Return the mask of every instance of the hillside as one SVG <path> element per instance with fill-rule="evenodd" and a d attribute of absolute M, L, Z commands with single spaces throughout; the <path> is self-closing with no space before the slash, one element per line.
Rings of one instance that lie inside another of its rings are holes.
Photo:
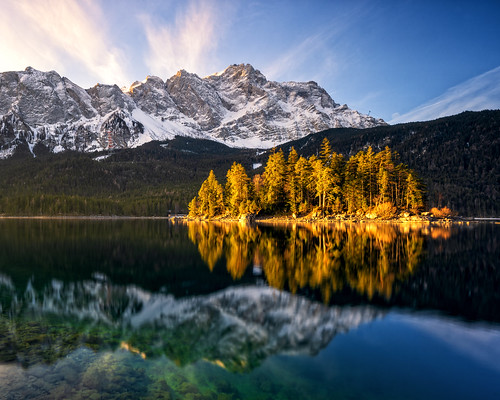
<path fill-rule="evenodd" d="M 0 214 L 15 215 L 99 214 L 108 215 L 166 215 L 170 212 L 186 212 L 187 204 L 212 168 L 221 178 L 235 160 L 250 168 L 255 150 L 235 149 L 213 141 L 178 137 L 164 142 L 151 142 L 135 149 L 93 154 L 75 152 L 51 153 L 42 146 L 35 148 L 37 158 L 33 157 L 26 143 L 19 146 L 11 158 L 0 161 Z"/>
<path fill-rule="evenodd" d="M 213 141 L 180 137 L 171 140 L 149 143 L 134 149 L 117 150 L 102 161 L 93 160 L 108 153 L 86 153 L 68 152 L 53 154 L 41 145 L 34 149 L 37 158 L 33 158 L 27 144 L 19 145 L 11 159 L 0 160 L 0 214 L 25 215 L 50 214 L 165 215 L 169 212 L 185 212 L 190 201 L 212 168 L 220 182 L 224 182 L 226 172 L 234 161 L 242 163 L 250 174 L 262 172 L 262 168 L 253 171 L 252 164 L 266 162 L 269 153 L 252 149 L 236 149 Z M 433 121 L 363 129 L 330 129 L 281 146 L 286 154 L 293 145 L 300 155 L 308 156 L 318 151 L 323 137 L 328 136 L 334 151 L 350 156 L 371 145 L 377 151 L 387 146 L 399 153 L 403 162 L 418 172 L 427 186 L 429 207 L 446 205 L 465 216 L 500 216 L 500 111 L 466 112 L 466 113 Z"/>
<path fill-rule="evenodd" d="M 500 216 L 500 111 L 495 111 L 465 112 L 458 115 L 425 122 L 401 124 L 367 129 L 330 129 L 280 146 L 287 153 L 292 146 L 301 154 L 309 155 L 317 152 L 324 137 L 329 139 L 334 151 L 350 156 L 369 146 L 378 151 L 387 146 L 399 153 L 403 162 L 416 171 L 423 179 L 427 187 L 429 207 L 446 205 L 465 216 Z"/>

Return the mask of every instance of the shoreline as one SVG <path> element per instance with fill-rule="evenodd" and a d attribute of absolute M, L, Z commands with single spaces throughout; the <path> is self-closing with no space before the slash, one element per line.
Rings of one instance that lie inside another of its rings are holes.
<path fill-rule="evenodd" d="M 348 216 L 344 215 L 333 215 L 322 217 L 317 217 L 305 216 L 301 217 L 279 216 L 265 216 L 257 217 L 251 215 L 241 215 L 238 217 L 229 217 L 201 218 L 183 217 L 184 220 L 191 221 L 221 222 L 260 223 L 334 223 L 341 222 L 364 223 L 443 223 L 456 223 L 479 222 L 489 222 L 500 223 L 500 217 L 467 217 L 459 216 L 437 217 L 426 215 L 414 215 L 402 216 L 395 218 L 386 219 L 380 218 L 370 218 L 365 215 L 359 216 L 352 215 Z"/>
<path fill-rule="evenodd" d="M 100 220 L 104 221 L 117 220 L 167 220 L 185 222 L 216 222 L 239 223 L 278 224 L 293 224 L 297 223 L 306 224 L 323 224 L 343 222 L 354 223 L 390 223 L 394 224 L 407 223 L 441 224 L 466 223 L 474 222 L 479 223 L 483 222 L 500 224 L 500 217 L 462 217 L 458 216 L 454 217 L 440 218 L 417 215 L 389 219 L 371 218 L 367 218 L 352 216 L 348 217 L 340 216 L 331 216 L 318 218 L 302 217 L 271 216 L 253 217 L 244 216 L 240 217 L 193 218 L 183 214 L 168 216 L 125 216 L 87 215 L 89 216 L 75 215 L 40 216 L 20 216 L 0 215 L 0 220 Z"/>
<path fill-rule="evenodd" d="M 414 216 L 410 217 L 405 217 L 389 219 L 372 219 L 356 217 L 348 218 L 340 218 L 330 217 L 313 219 L 305 217 L 292 218 L 290 217 L 257 217 L 252 219 L 229 217 L 222 217 L 209 219 L 207 218 L 195 218 L 187 217 L 177 218 L 184 222 L 213 222 L 228 223 L 278 225 L 301 224 L 327 224 L 344 223 L 367 224 L 405 224 L 409 223 L 413 224 L 417 223 L 424 224 L 437 224 L 441 225 L 456 224 L 483 223 L 491 223 L 500 224 L 500 218 L 458 217 L 439 218 L 431 217 Z"/>
<path fill-rule="evenodd" d="M 182 217 L 178 216 L 104 216 L 98 215 L 80 216 L 69 215 L 47 216 L 12 216 L 0 215 L 0 220 L 5 219 L 23 219 L 30 220 L 28 219 L 47 220 L 161 220 L 178 219 Z"/>

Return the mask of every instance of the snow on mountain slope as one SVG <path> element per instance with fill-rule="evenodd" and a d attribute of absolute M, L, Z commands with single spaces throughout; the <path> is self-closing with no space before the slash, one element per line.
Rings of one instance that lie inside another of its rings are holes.
<path fill-rule="evenodd" d="M 367 116 L 334 102 L 327 92 L 314 82 L 291 82 L 279 83 L 267 80 L 263 74 L 248 64 L 230 66 L 221 72 L 204 78 L 182 70 L 164 82 L 161 78 L 150 76 L 141 82 L 134 82 L 128 90 L 122 90 L 115 85 L 96 85 L 86 91 L 54 71 L 42 72 L 29 67 L 25 71 L 0 73 L 0 157 L 8 157 L 21 141 L 26 141 L 31 149 L 39 142 L 54 151 L 74 150 L 86 152 L 110 148 L 124 148 L 137 146 L 152 140 L 166 140 L 178 135 L 216 140 L 231 146 L 266 148 L 332 127 L 351 127 L 366 128 L 386 124 L 382 120 Z"/>

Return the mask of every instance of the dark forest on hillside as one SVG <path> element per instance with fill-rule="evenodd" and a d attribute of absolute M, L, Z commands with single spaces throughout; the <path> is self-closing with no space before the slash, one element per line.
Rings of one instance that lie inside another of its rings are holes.
<path fill-rule="evenodd" d="M 157 215 L 161 216 L 176 212 L 187 212 L 187 206 L 211 170 L 223 184 L 227 171 L 234 162 L 242 163 L 249 176 L 263 172 L 263 168 L 251 169 L 254 163 L 266 164 L 270 152 L 253 149 L 235 149 L 212 141 L 178 137 L 170 141 L 148 143 L 138 148 L 117 151 L 102 161 L 94 161 L 96 157 L 106 153 L 86 154 L 71 152 L 52 154 L 43 148 L 35 148 L 33 156 L 25 143 L 21 143 L 13 156 L 0 162 L 0 214 L 15 215 Z M 387 146 L 400 154 L 400 160 L 418 173 L 426 187 L 426 208 L 447 206 L 464 216 L 500 216 L 500 111 L 466 112 L 465 113 L 429 122 L 412 123 L 366 129 L 331 129 L 279 146 L 287 156 L 292 145 L 300 156 L 308 157 L 319 152 L 324 136 L 329 139 L 333 151 L 349 157 L 371 146 L 377 153 Z"/>

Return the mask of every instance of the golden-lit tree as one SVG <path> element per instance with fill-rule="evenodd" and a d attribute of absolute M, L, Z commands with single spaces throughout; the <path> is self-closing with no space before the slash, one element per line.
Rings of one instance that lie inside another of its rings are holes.
<path fill-rule="evenodd" d="M 352 213 L 361 208 L 362 204 L 360 192 L 362 187 L 358 173 L 358 155 L 353 156 L 347 161 L 344 172 L 344 182 L 342 191 L 346 205 L 348 213 Z"/>
<path fill-rule="evenodd" d="M 253 194 L 252 205 L 254 209 L 254 213 L 260 211 L 263 207 L 265 203 L 266 193 L 265 181 L 263 176 L 257 173 L 252 179 L 252 192 Z"/>
<path fill-rule="evenodd" d="M 272 212 L 278 212 L 284 209 L 285 204 L 285 193 L 286 171 L 287 171 L 285 159 L 281 149 L 278 151 L 272 153 L 269 157 L 265 167 L 264 178 L 266 192 L 264 208 Z"/>
<path fill-rule="evenodd" d="M 412 170 L 408 174 L 406 181 L 406 209 L 417 210 L 423 208 L 423 204 L 422 193 L 419 182 L 413 175 Z"/>
<path fill-rule="evenodd" d="M 226 178 L 225 195 L 225 200 L 226 206 L 230 214 L 234 216 L 249 212 L 251 205 L 251 187 L 250 180 L 244 168 L 241 164 L 234 162 L 227 174 Z"/>
<path fill-rule="evenodd" d="M 298 160 L 295 165 L 295 174 L 297 186 L 298 193 L 297 202 L 298 200 L 299 207 L 298 212 L 306 212 L 310 206 L 314 197 L 315 190 L 312 169 L 310 162 L 305 158 L 301 156 Z"/>
<path fill-rule="evenodd" d="M 296 170 L 296 166 L 299 159 L 298 155 L 293 146 L 289 153 L 287 164 L 287 173 L 285 185 L 285 189 L 287 201 L 289 208 L 292 213 L 297 213 L 300 202 L 300 191 L 299 182 Z"/>
<path fill-rule="evenodd" d="M 188 216 L 191 217 L 197 217 L 199 214 L 199 208 L 197 196 L 195 196 L 188 205 L 188 209 L 189 211 Z"/>
<path fill-rule="evenodd" d="M 324 164 L 325 165 L 329 166 L 332 154 L 332 150 L 330 144 L 330 143 L 327 137 L 324 137 L 320 148 L 320 158 Z"/>
<path fill-rule="evenodd" d="M 203 183 L 198 193 L 198 215 L 212 217 L 223 214 L 224 210 L 223 190 L 221 185 L 218 182 L 212 169 L 207 179 Z"/>

